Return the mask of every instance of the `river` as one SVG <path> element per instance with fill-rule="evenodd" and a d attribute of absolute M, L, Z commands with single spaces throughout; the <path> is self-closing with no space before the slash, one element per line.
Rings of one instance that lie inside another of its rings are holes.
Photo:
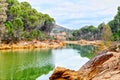
<path fill-rule="evenodd" d="M 66 47 L 57 49 L 38 49 L 26 50 L 14 50 L 0 51 L 0 80 L 49 80 L 49 76 L 50 76 L 53 70 L 56 66 L 59 66 L 71 69 L 77 70 L 90 59 L 95 56 L 95 54 L 96 48 L 92 46 L 88 46 L 72 45 L 67 45 Z"/>

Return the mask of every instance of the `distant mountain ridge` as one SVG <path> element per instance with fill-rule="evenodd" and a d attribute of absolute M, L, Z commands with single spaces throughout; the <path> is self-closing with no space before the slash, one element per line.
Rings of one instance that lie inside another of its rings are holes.
<path fill-rule="evenodd" d="M 68 33 L 72 31 L 72 30 L 69 29 L 56 24 L 55 25 L 52 30 L 51 33 L 57 33 L 64 32 Z"/>

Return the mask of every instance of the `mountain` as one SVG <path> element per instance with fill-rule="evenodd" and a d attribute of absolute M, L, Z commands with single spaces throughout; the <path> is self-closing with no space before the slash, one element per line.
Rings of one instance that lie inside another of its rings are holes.
<path fill-rule="evenodd" d="M 72 30 L 69 29 L 56 24 L 55 24 L 51 32 L 52 33 L 58 33 L 63 32 L 70 33 Z"/>

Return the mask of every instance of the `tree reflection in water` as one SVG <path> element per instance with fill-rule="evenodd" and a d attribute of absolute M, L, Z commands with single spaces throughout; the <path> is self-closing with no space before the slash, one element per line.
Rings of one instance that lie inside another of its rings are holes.
<path fill-rule="evenodd" d="M 67 45 L 68 48 L 72 48 L 78 50 L 78 54 L 79 53 L 81 57 L 85 57 L 90 59 L 94 57 L 96 53 L 97 47 L 90 45 L 80 45 L 71 44 Z"/>

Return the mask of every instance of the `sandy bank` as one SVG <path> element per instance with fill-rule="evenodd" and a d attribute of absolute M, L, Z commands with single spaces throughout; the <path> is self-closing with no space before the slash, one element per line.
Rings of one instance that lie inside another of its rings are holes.
<path fill-rule="evenodd" d="M 64 42 L 58 41 L 38 41 L 34 40 L 36 41 L 21 41 L 15 44 L 1 44 L 0 46 L 0 50 L 13 49 L 27 49 L 40 48 L 57 48 L 62 47 L 66 44 Z"/>
<path fill-rule="evenodd" d="M 65 41 L 66 44 L 73 44 L 86 45 L 97 45 L 95 46 L 103 44 L 103 42 L 99 40 L 91 41 L 84 40 L 80 40 L 78 41 Z"/>

